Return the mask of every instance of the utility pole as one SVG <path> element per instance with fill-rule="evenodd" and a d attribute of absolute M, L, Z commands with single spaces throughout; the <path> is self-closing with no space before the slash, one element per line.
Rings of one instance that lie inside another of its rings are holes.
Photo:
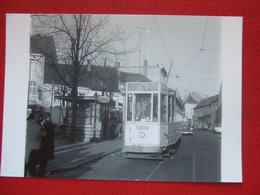
<path fill-rule="evenodd" d="M 167 75 L 166 85 L 167 85 L 170 74 L 172 65 L 172 61 Z"/>
<path fill-rule="evenodd" d="M 95 103 L 94 107 L 95 105 L 94 110 L 94 126 L 93 133 L 94 143 L 96 140 L 96 119 L 97 105 L 97 93 L 96 91 L 94 97 L 95 95 Z"/>
<path fill-rule="evenodd" d="M 142 31 L 149 32 L 149 29 L 142 27 L 137 27 L 139 26 L 135 27 L 139 30 L 139 73 L 141 73 L 141 52 L 142 40 L 142 36 L 141 38 L 142 34 Z"/>
<path fill-rule="evenodd" d="M 52 83 L 51 96 L 51 110 L 50 108 L 51 119 L 52 121 L 52 109 L 53 105 L 54 93 L 54 86 L 53 81 L 52 79 Z"/>
<path fill-rule="evenodd" d="M 30 104 L 30 100 L 31 86 L 31 68 L 32 64 L 30 63 L 32 63 L 30 59 L 29 68 L 29 77 L 28 88 L 27 101 L 28 101 L 27 104 L 27 116 L 28 114 L 28 109 Z"/>
<path fill-rule="evenodd" d="M 141 29 L 139 29 L 139 74 L 141 70 Z"/>

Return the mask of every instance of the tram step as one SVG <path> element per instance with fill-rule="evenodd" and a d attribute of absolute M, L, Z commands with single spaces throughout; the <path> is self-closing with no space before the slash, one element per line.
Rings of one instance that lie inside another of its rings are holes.
<path fill-rule="evenodd" d="M 166 151 L 167 152 L 163 154 L 163 157 L 169 157 L 176 152 L 176 149 L 170 149 Z"/>
<path fill-rule="evenodd" d="M 123 155 L 127 158 L 131 158 L 129 159 L 133 158 L 140 159 L 154 159 L 161 160 L 163 159 L 163 155 L 159 154 L 153 154 L 147 153 L 149 154 L 145 153 L 126 153 Z"/>

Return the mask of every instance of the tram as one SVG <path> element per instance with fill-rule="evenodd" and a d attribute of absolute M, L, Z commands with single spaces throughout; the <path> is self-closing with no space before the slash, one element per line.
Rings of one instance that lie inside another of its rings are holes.
<path fill-rule="evenodd" d="M 179 142 L 180 142 L 181 136 L 183 109 L 181 99 L 178 92 L 167 87 L 163 83 L 157 82 L 128 82 L 121 86 L 121 91 L 124 95 L 123 125 L 123 131 L 124 133 L 122 150 L 126 158 L 149 158 L 162 159 L 165 153 L 174 151 Z"/>

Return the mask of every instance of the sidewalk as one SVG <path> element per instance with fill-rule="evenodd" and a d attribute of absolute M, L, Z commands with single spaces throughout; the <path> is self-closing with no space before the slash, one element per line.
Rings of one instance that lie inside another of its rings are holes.
<path fill-rule="evenodd" d="M 48 162 L 47 170 L 51 173 L 68 170 L 71 169 L 79 167 L 88 163 L 93 162 L 102 158 L 108 155 L 116 152 L 121 150 L 122 146 L 122 140 L 120 139 L 114 139 L 112 140 L 108 140 L 95 143 L 79 143 L 68 145 L 63 145 L 62 147 L 62 143 L 56 143 L 57 147 L 55 147 L 55 159 Z"/>

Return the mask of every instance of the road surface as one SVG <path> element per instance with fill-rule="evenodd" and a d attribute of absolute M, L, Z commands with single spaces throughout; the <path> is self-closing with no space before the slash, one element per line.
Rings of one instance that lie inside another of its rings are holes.
<path fill-rule="evenodd" d="M 192 135 L 186 135 L 182 136 L 181 144 L 179 146 L 176 153 L 167 157 L 162 160 L 129 159 L 126 159 L 120 151 L 105 157 L 98 161 L 75 169 L 54 174 L 47 176 L 50 178 L 68 178 L 83 179 L 106 180 L 124 180 L 147 181 L 172 181 L 215 182 L 219 182 L 221 177 L 220 157 L 221 139 L 221 135 L 204 130 L 198 130 Z"/>

